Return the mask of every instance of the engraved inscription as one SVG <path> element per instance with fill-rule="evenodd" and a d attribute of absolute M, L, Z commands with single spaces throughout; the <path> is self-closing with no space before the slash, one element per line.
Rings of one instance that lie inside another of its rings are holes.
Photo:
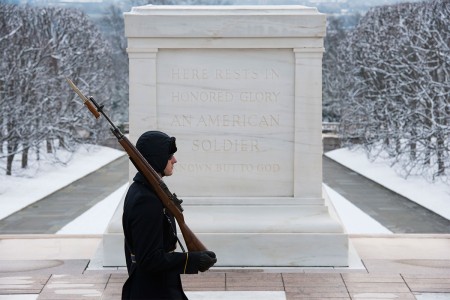
<path fill-rule="evenodd" d="M 211 115 L 210 114 L 197 116 L 191 115 L 173 115 L 170 125 L 174 127 L 200 127 L 204 128 L 206 127 L 210 128 L 233 127 L 252 127 L 263 128 L 276 127 L 280 126 L 280 115 L 276 114 L 258 115 L 259 114 L 239 115 Z"/>
<path fill-rule="evenodd" d="M 157 105 L 158 127 L 176 137 L 178 146 L 182 151 L 175 166 L 176 170 L 188 176 L 170 178 L 183 190 L 190 191 L 189 182 L 201 177 L 209 191 L 204 191 L 205 195 L 211 193 L 223 196 L 244 194 L 250 196 L 292 195 L 291 182 L 294 174 L 292 160 L 294 148 L 294 78 L 295 64 L 293 51 L 286 49 L 185 49 L 181 51 L 163 49 L 158 52 L 157 71 Z M 276 186 L 267 186 L 261 183 L 270 181 L 277 182 Z M 203 191 L 194 191 L 198 195 Z"/>
<path fill-rule="evenodd" d="M 262 104 L 275 104 L 279 102 L 281 91 L 271 91 L 267 90 L 261 91 L 247 91 L 233 92 L 218 90 L 191 90 L 189 91 L 172 91 L 170 100 L 174 103 L 197 104 L 231 103 L 236 102 Z"/>
<path fill-rule="evenodd" d="M 257 164 L 241 163 L 178 163 L 175 167 L 177 170 L 177 172 L 204 172 L 229 173 L 277 173 L 281 171 L 281 166 L 277 163 L 261 163 Z"/>
<path fill-rule="evenodd" d="M 210 70 L 206 68 L 181 68 L 177 67 L 175 68 L 171 68 L 170 72 L 172 80 L 182 80 L 191 81 L 198 80 L 198 81 L 211 79 L 222 80 L 273 80 L 280 79 L 280 72 L 273 68 L 259 70 L 251 69 L 243 68 L 245 69 L 238 68 L 234 69 L 232 68 L 218 69 Z"/>
<path fill-rule="evenodd" d="M 206 152 L 259 152 L 260 150 L 259 141 L 256 139 L 204 139 L 200 140 L 196 139 L 197 140 L 193 140 L 192 146 L 192 150 L 195 152 L 201 151 Z"/>

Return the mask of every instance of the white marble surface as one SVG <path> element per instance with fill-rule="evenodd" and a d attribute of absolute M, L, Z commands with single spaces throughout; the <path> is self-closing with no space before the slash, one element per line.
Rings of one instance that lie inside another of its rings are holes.
<path fill-rule="evenodd" d="M 167 180 L 181 196 L 241 196 L 321 198 L 321 157 L 322 151 L 321 128 L 321 66 L 325 17 L 315 9 L 298 6 L 209 7 L 163 6 L 138 7 L 125 15 L 126 31 L 130 61 L 130 137 L 133 142 L 143 132 L 150 129 L 160 129 L 176 136 L 180 146 L 177 169 L 179 175 Z M 227 32 L 216 31 L 208 24 L 209 20 L 225 27 Z"/>
<path fill-rule="evenodd" d="M 450 300 L 450 293 L 419 293 L 414 295 L 417 300 Z"/>
<path fill-rule="evenodd" d="M 228 291 L 224 292 L 220 291 L 212 291 L 208 292 L 186 292 L 187 297 L 191 300 L 256 300 L 254 299 L 263 300 L 285 300 L 286 298 L 285 292 L 277 291 Z"/>
<path fill-rule="evenodd" d="M 162 130 L 177 138 L 178 149 L 175 176 L 165 179 L 170 189 L 185 200 L 186 218 L 193 221 L 189 224 L 214 251 L 221 254 L 221 265 L 299 266 L 304 265 L 343 266 L 348 264 L 348 239 L 339 221 L 331 217 L 325 204 L 322 192 L 322 166 L 321 109 L 322 85 L 321 70 L 326 18 L 317 9 L 300 6 L 155 6 L 136 7 L 124 15 L 130 65 L 130 140 L 135 141 L 146 130 Z M 110 253 L 124 246 L 118 209 L 103 240 L 105 256 L 120 259 L 119 253 Z M 236 247 L 260 249 L 253 257 L 234 256 Z M 273 245 L 284 247 L 283 258 Z"/>
<path fill-rule="evenodd" d="M 181 196 L 258 196 L 262 197 L 279 196 L 293 196 L 294 124 L 294 55 L 292 50 L 283 49 L 247 50 L 237 49 L 230 50 L 218 49 L 189 49 L 167 50 L 158 51 L 157 85 L 158 101 L 158 125 L 160 129 L 177 137 L 177 143 L 180 150 L 176 156 L 179 162 L 175 166 L 176 175 L 167 180 Z"/>
<path fill-rule="evenodd" d="M 195 233 L 211 233 L 215 234 L 228 233 L 238 233 L 242 234 L 257 233 L 309 233 L 313 232 L 320 233 L 342 233 L 342 227 L 329 216 L 328 208 L 324 206 L 312 205 L 239 205 L 211 206 L 202 205 L 188 208 L 184 211 L 185 221 L 189 222 L 189 226 Z"/>
<path fill-rule="evenodd" d="M 125 13 L 125 22 L 130 25 L 125 28 L 126 37 L 146 37 L 181 38 L 185 37 L 194 38 L 210 37 L 217 38 L 248 37 L 252 38 L 257 37 L 291 37 L 296 38 L 300 36 L 311 37 L 322 37 L 326 34 L 324 24 L 326 16 L 318 13 L 317 8 L 296 5 L 244 6 L 235 5 L 221 6 L 210 5 L 206 6 L 169 6 L 147 5 L 149 6 L 134 7 L 130 13 Z"/>

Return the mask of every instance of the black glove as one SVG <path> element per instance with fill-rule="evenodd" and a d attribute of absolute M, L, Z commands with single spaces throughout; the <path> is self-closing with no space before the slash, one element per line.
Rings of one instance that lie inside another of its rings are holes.
<path fill-rule="evenodd" d="M 201 272 L 205 272 L 217 262 L 217 259 L 215 253 L 211 251 L 200 251 L 202 252 L 197 252 L 199 257 L 198 270 Z"/>

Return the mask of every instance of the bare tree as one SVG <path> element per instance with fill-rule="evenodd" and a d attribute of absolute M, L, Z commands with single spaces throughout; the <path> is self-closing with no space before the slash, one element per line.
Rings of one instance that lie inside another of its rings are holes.
<path fill-rule="evenodd" d="M 0 98 L 3 104 L 0 108 L 2 117 L 2 145 L 6 143 L 7 155 L 6 173 L 11 176 L 14 157 L 17 153 L 22 153 L 22 167 L 26 167 L 29 149 L 38 147 L 42 142 L 47 141 L 49 151 L 55 151 L 55 145 L 73 151 L 80 142 L 96 142 L 99 131 L 90 119 L 83 118 L 83 111 L 79 101 L 65 81 L 66 75 L 81 83 L 86 91 L 105 95 L 105 99 L 109 99 L 108 77 L 111 73 L 111 60 L 108 48 L 100 33 L 84 15 L 78 11 L 58 8 L 34 8 L 27 6 L 16 6 L 1 4 L 2 18 L 0 47 L 3 54 L 0 76 L 1 87 Z M 81 132 L 85 133 L 82 137 Z"/>
<path fill-rule="evenodd" d="M 345 41 L 349 31 L 345 24 L 349 17 L 341 17 L 329 16 L 327 19 L 326 36 L 324 42 L 325 51 L 323 57 L 322 69 L 323 103 L 322 113 L 324 121 L 335 122 L 339 121 L 341 116 L 340 106 L 340 93 L 342 90 L 342 81 L 338 62 L 340 59 L 340 53 L 339 49 L 342 47 L 342 43 Z M 354 18 L 359 18 L 357 14 Z"/>
<path fill-rule="evenodd" d="M 343 53 L 337 67 L 342 71 L 340 80 L 346 88 L 343 96 L 342 133 L 349 143 L 359 142 L 373 158 L 386 152 L 392 163 L 400 166 L 399 170 L 405 176 L 412 174 L 424 174 L 433 179 L 437 177 L 445 178 L 445 172 L 449 167 L 449 97 L 450 89 L 449 62 L 450 20 L 450 1 L 434 1 L 418 3 L 406 3 L 375 8 L 368 12 L 357 27 L 346 39 L 346 44 L 338 50 Z"/>
<path fill-rule="evenodd" d="M 112 101 L 112 118 L 125 123 L 128 119 L 128 98 L 129 84 L 128 80 L 129 74 L 128 56 L 126 51 L 127 43 L 124 30 L 123 6 L 114 5 L 110 5 L 107 10 L 107 14 L 102 17 L 99 24 L 105 34 L 105 37 L 111 50 L 111 56 L 114 62 L 113 67 L 113 72 L 110 79 L 115 83 L 112 89 L 112 93 L 111 97 Z"/>

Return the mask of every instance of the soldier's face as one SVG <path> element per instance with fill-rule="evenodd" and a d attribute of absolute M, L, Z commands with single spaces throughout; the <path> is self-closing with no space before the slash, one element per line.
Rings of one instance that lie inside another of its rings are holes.
<path fill-rule="evenodd" d="M 174 173 L 173 172 L 174 165 L 177 161 L 174 155 L 172 155 L 169 159 L 166 166 L 164 170 L 164 175 L 166 176 L 170 176 Z"/>

